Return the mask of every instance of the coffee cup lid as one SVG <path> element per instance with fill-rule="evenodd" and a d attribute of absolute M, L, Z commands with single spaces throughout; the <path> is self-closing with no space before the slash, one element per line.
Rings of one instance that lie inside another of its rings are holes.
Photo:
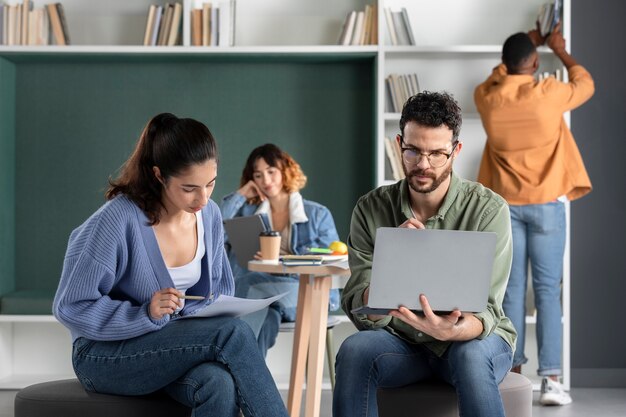
<path fill-rule="evenodd" d="M 280 234 L 278 231 L 272 230 L 265 230 L 260 233 L 260 236 L 280 236 Z"/>

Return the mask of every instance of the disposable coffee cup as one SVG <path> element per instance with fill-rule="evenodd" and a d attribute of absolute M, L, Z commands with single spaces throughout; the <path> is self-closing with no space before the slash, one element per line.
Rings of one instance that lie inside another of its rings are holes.
<path fill-rule="evenodd" d="M 260 242 L 260 250 L 263 263 L 270 263 L 277 264 L 279 260 L 281 237 L 279 231 L 270 230 L 261 232 L 259 236 Z"/>

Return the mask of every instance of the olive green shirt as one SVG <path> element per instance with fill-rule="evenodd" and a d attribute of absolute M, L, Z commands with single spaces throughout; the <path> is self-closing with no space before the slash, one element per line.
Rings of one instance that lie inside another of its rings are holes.
<path fill-rule="evenodd" d="M 512 243 L 510 219 L 508 205 L 503 198 L 480 184 L 463 179 L 452 173 L 449 189 L 437 214 L 426 221 L 425 228 L 436 229 L 495 232 L 497 236 L 496 251 L 492 274 L 491 287 L 486 310 L 474 315 L 482 322 L 483 331 L 477 338 L 482 339 L 494 333 L 500 336 L 514 349 L 515 345 L 516 333 L 510 320 L 503 314 L 502 303 L 506 288 L 512 259 Z M 370 320 L 363 314 L 352 314 L 350 310 L 363 306 L 363 294 L 370 282 L 371 271 L 376 232 L 377 227 L 396 227 L 412 217 L 407 179 L 392 185 L 380 187 L 361 197 L 356 204 L 352 216 L 348 241 L 351 276 L 342 294 L 342 307 L 359 330 L 376 329 L 385 329 L 411 343 L 424 343 L 431 351 L 440 356 L 444 353 L 451 342 L 439 341 L 399 320 L 390 316 L 375 322 Z M 450 261 L 454 262 L 455 253 L 450 253 Z M 393 285 L 393 277 L 388 277 L 390 285 Z"/>

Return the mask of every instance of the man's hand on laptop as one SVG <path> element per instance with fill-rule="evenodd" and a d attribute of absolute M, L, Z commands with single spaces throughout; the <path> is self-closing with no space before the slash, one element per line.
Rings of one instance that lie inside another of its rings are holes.
<path fill-rule="evenodd" d="M 424 229 L 425 229 L 425 227 L 423 223 L 418 220 L 414 218 L 410 218 L 405 221 L 405 222 L 398 226 L 398 227 L 403 228 Z"/>
<path fill-rule="evenodd" d="M 380 315 L 368 314 L 367 316 L 368 320 L 375 321 L 377 321 L 383 319 L 387 317 L 386 315 Z M 370 287 L 366 288 L 363 294 L 363 303 L 364 305 L 368 305 L 369 295 L 369 291 Z"/>
<path fill-rule="evenodd" d="M 444 341 L 457 339 L 461 332 L 461 328 L 458 325 L 460 320 L 463 315 L 461 311 L 455 310 L 446 315 L 438 315 L 433 312 L 425 295 L 421 294 L 419 299 L 423 312 L 423 316 L 417 315 L 405 307 L 401 307 L 397 310 L 393 310 L 388 314 L 399 319 L 418 330 L 423 332 L 439 340 Z"/>

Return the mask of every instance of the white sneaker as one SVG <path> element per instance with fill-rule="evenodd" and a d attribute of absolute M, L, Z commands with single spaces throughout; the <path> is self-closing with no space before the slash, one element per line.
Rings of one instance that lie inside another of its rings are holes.
<path fill-rule="evenodd" d="M 565 391 L 560 383 L 551 379 L 547 377 L 543 377 L 541 385 L 541 391 L 539 399 L 539 403 L 543 405 L 566 405 L 571 403 L 572 399 L 569 394 Z"/>

